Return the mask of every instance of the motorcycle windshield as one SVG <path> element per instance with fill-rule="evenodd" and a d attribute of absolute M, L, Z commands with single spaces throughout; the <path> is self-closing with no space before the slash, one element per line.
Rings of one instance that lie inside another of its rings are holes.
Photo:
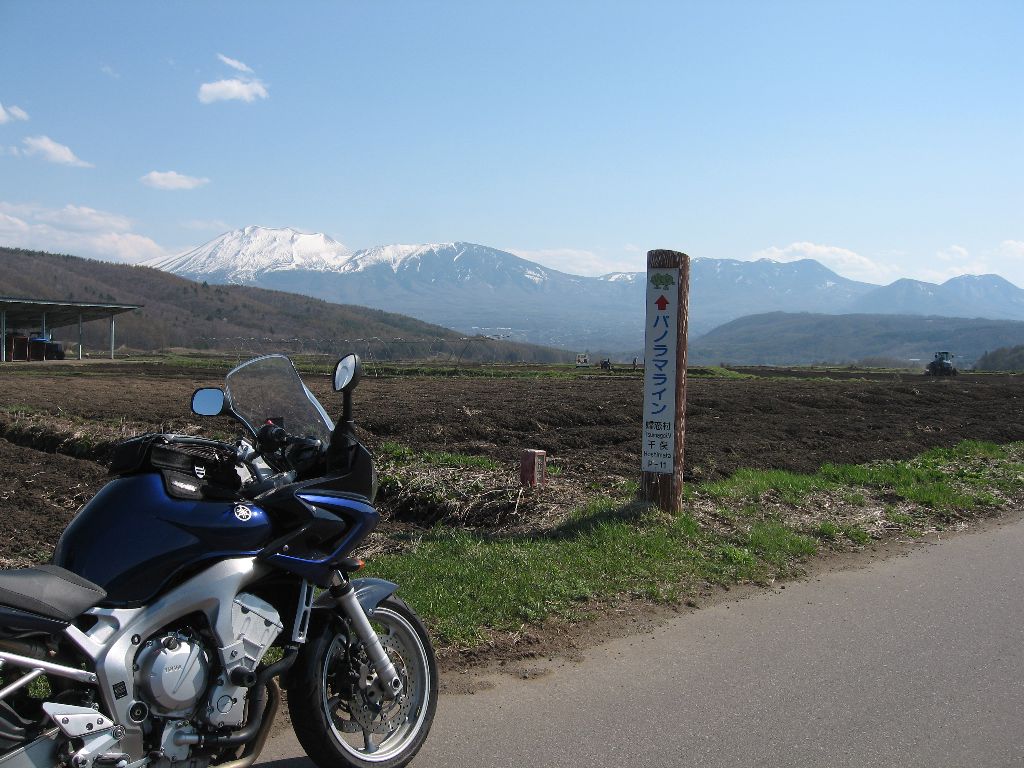
<path fill-rule="evenodd" d="M 225 395 L 232 411 L 254 434 L 270 420 L 294 436 L 319 439 L 325 446 L 329 444 L 334 425 L 316 398 L 303 383 L 290 360 L 282 355 L 268 355 L 245 362 L 228 373 L 225 382 Z"/>

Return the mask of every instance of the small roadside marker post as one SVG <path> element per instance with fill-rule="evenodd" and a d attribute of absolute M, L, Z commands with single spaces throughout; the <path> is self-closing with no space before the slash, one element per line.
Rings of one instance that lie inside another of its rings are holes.
<path fill-rule="evenodd" d="M 682 507 L 685 427 L 689 270 L 690 258 L 682 252 L 667 250 L 650 250 L 647 255 L 643 433 L 641 497 L 669 513 L 678 513 Z"/>
<path fill-rule="evenodd" d="M 546 479 L 546 452 L 542 450 L 526 449 L 521 452 L 521 483 L 524 488 L 543 487 Z"/>

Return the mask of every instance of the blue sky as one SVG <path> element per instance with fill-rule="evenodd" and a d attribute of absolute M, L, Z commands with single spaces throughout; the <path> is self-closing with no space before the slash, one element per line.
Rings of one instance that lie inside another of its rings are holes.
<path fill-rule="evenodd" d="M 1024 285 L 1024 2 L 430 2 L 62 3 L 0 0 L 0 243 L 132 261 L 193 247 L 228 229 L 253 224 L 325 232 L 350 247 L 464 240 L 508 249 L 556 268 L 587 274 L 642 268 L 647 248 L 667 247 L 718 258 L 816 258 L 846 276 L 882 283 L 904 276 L 936 280 L 967 272 L 995 272 Z"/>

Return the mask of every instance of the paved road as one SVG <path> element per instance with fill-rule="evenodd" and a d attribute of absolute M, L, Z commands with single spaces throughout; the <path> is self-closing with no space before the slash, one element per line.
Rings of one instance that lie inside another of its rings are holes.
<path fill-rule="evenodd" d="M 545 678 L 530 681 L 499 677 L 495 688 L 481 693 L 443 698 L 433 732 L 413 766 L 417 768 L 511 766 L 785 766 L 929 766 L 1024 766 L 1024 523 L 1015 523 L 932 545 L 919 545 L 908 556 L 891 558 L 862 569 L 832 573 L 767 594 L 682 616 L 654 632 L 593 648 L 582 663 L 563 665 Z M 289 733 L 272 739 L 262 760 L 276 768 L 310 768 Z"/>

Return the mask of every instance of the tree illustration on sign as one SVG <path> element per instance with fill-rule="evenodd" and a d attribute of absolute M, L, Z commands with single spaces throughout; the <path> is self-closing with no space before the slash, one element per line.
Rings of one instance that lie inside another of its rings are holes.
<path fill-rule="evenodd" d="M 671 274 L 665 273 L 656 273 L 651 278 L 651 282 L 654 287 L 663 290 L 675 285 L 675 279 Z"/>

